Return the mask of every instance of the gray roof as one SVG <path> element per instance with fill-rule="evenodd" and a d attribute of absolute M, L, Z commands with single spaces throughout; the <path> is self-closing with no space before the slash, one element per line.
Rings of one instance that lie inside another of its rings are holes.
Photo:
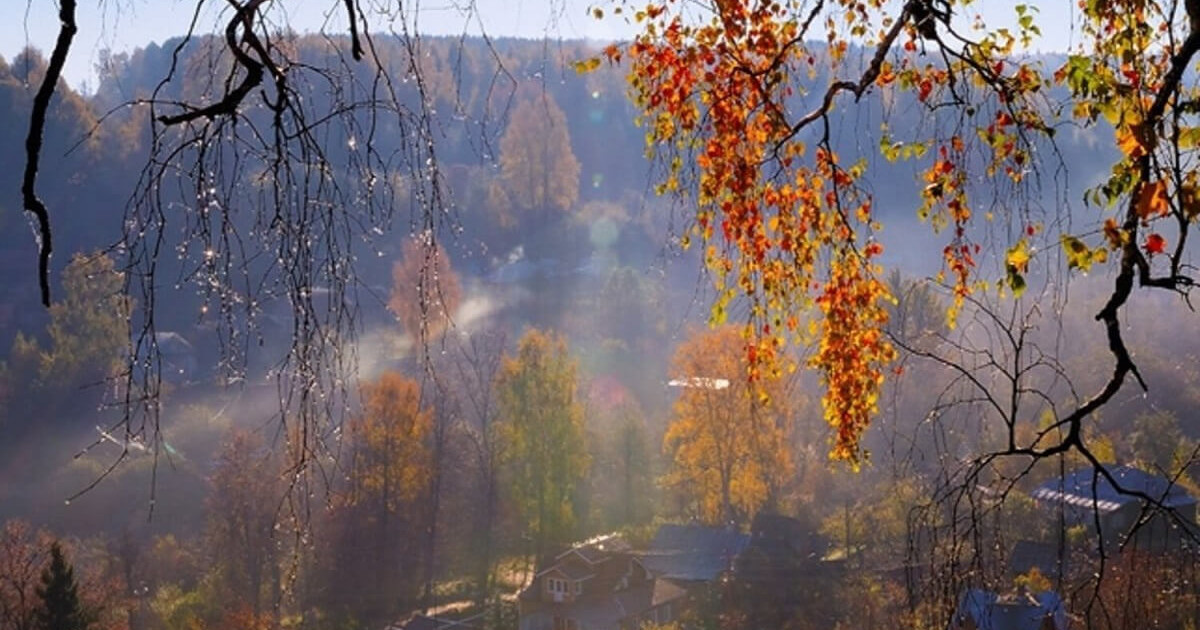
<path fill-rule="evenodd" d="M 1055 630 L 1064 630 L 1067 626 L 1067 615 L 1061 599 L 1055 592 L 1047 591 L 1034 596 L 1025 594 L 1002 597 L 993 592 L 973 589 L 964 593 L 950 628 L 962 627 L 969 618 L 979 630 L 1039 630 L 1046 618 L 1051 617 Z"/>
<path fill-rule="evenodd" d="M 1084 468 L 1073 472 L 1060 479 L 1056 478 L 1044 483 L 1032 492 L 1032 497 L 1038 500 L 1060 502 L 1079 507 L 1095 508 L 1103 512 L 1111 512 L 1131 503 L 1141 501 L 1139 497 L 1121 493 L 1104 477 L 1091 468 Z M 1113 466 L 1106 468 L 1123 490 L 1143 493 L 1160 501 L 1164 507 L 1172 508 L 1195 504 L 1197 500 L 1176 484 L 1165 478 L 1127 466 Z"/>
<path fill-rule="evenodd" d="M 725 571 L 731 569 L 737 556 L 746 548 L 751 537 L 736 530 L 695 525 L 662 525 L 656 533 L 646 552 L 642 554 L 643 565 L 655 575 L 686 581 L 712 581 Z"/>

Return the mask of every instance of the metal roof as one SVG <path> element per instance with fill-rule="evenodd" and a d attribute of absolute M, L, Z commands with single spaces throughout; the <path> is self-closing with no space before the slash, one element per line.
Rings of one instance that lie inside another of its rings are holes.
<path fill-rule="evenodd" d="M 1047 617 L 1051 618 L 1053 627 L 1057 630 L 1064 630 L 1067 626 L 1067 615 L 1061 599 L 1055 592 L 1047 591 L 1037 595 L 1023 594 L 1008 596 L 1000 596 L 993 592 L 973 589 L 964 593 L 961 599 L 950 628 L 964 627 L 967 620 L 971 620 L 978 630 L 1040 630 Z"/>
<path fill-rule="evenodd" d="M 1032 492 L 1032 497 L 1039 500 L 1059 502 L 1078 507 L 1094 508 L 1102 512 L 1112 512 L 1128 504 L 1141 501 L 1140 497 L 1121 492 L 1097 471 L 1089 467 L 1074 471 L 1061 478 L 1052 479 L 1042 484 Z M 1168 479 L 1127 466 L 1113 466 L 1106 468 L 1123 491 L 1130 492 L 1139 492 L 1158 500 L 1164 507 L 1172 508 L 1196 504 L 1197 500 L 1186 492 L 1183 488 Z"/>
<path fill-rule="evenodd" d="M 660 527 L 646 552 L 641 554 L 643 565 L 653 573 L 665 577 L 690 581 L 708 581 L 716 579 L 722 572 L 731 569 L 736 559 L 748 545 L 751 536 L 735 530 L 695 525 L 678 525 L 668 524 Z"/>

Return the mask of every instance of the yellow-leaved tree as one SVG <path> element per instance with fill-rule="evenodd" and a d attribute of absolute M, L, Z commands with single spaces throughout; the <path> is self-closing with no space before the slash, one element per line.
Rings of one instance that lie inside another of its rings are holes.
<path fill-rule="evenodd" d="M 432 472 L 432 455 L 433 412 L 423 403 L 421 387 L 418 382 L 398 372 L 387 371 L 362 387 L 362 411 L 350 424 L 347 437 L 349 447 L 348 486 L 344 500 L 334 513 L 336 561 L 370 565 L 372 570 L 354 573 L 352 578 L 344 576 L 329 588 L 341 605 L 373 615 L 394 613 L 395 597 L 415 587 L 422 555 L 416 541 L 424 539 L 417 534 L 429 527 L 428 497 Z"/>
<path fill-rule="evenodd" d="M 670 469 L 664 480 L 668 488 L 685 498 L 689 509 L 706 521 L 713 524 L 748 523 L 758 511 L 778 499 L 781 488 L 792 473 L 793 462 L 789 446 L 791 424 L 789 398 L 784 381 L 772 378 L 756 387 L 748 381 L 749 367 L 740 330 L 733 326 L 723 326 L 715 329 L 695 331 L 678 349 L 672 363 L 672 384 L 681 389 L 674 406 L 673 419 L 664 437 L 664 448 L 670 458 Z"/>
<path fill-rule="evenodd" d="M 575 520 L 578 486 L 586 475 L 590 461 L 584 441 L 583 409 L 577 397 L 576 363 L 568 354 L 565 340 L 560 336 L 530 328 L 521 338 L 515 354 L 504 358 L 496 380 L 503 458 L 514 503 L 533 538 L 535 557 L 539 558 L 548 544 L 565 542 L 569 540 Z"/>

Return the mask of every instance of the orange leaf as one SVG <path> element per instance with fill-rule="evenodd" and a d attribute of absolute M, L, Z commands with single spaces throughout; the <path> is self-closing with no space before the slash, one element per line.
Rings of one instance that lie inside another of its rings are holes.
<path fill-rule="evenodd" d="M 1162 179 L 1142 186 L 1138 194 L 1136 209 L 1137 213 L 1143 220 L 1166 215 L 1169 209 L 1165 183 Z"/>
<path fill-rule="evenodd" d="M 1135 159 L 1145 154 L 1145 147 L 1139 133 L 1139 129 L 1137 125 L 1132 125 L 1119 128 L 1116 133 L 1118 145 L 1122 152 L 1132 159 Z"/>
<path fill-rule="evenodd" d="M 1115 250 L 1122 246 L 1126 240 L 1125 234 L 1118 225 L 1115 219 L 1111 217 L 1105 220 L 1104 229 L 1104 233 L 1108 241 L 1110 247 Z"/>
<path fill-rule="evenodd" d="M 621 60 L 621 51 L 616 44 L 610 44 L 604 48 L 604 54 L 607 58 L 610 64 L 617 63 Z"/>

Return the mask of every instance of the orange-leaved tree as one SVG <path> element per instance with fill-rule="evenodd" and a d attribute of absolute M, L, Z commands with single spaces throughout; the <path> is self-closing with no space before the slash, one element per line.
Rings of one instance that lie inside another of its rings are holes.
<path fill-rule="evenodd" d="M 367 502 L 378 507 L 383 519 L 422 494 L 429 476 L 430 456 L 427 441 L 432 431 L 432 413 L 422 405 L 420 384 L 400 373 L 388 371 L 364 386 L 364 402 L 362 414 L 352 425 L 354 487 L 351 501 L 355 503 Z"/>
<path fill-rule="evenodd" d="M 400 259 L 394 263 L 392 272 L 393 283 L 387 306 L 407 334 L 418 340 L 427 340 L 437 337 L 452 324 L 452 318 L 461 301 L 461 289 L 459 280 L 444 249 L 433 243 L 425 243 L 416 239 L 409 239 L 403 247 Z"/>
<path fill-rule="evenodd" d="M 781 379 L 768 377 L 764 387 L 752 387 L 746 376 L 749 368 L 740 331 L 735 326 L 723 326 L 714 330 L 697 331 L 678 349 L 672 364 L 672 384 L 682 388 L 674 406 L 674 417 L 665 434 L 664 447 L 671 459 L 670 469 L 664 480 L 667 486 L 683 496 L 699 516 L 710 523 L 749 522 L 758 510 L 779 498 L 780 490 L 791 474 L 793 465 L 789 445 L 791 419 L 786 389 Z"/>
<path fill-rule="evenodd" d="M 405 594 L 418 582 L 421 553 L 415 542 L 421 539 L 418 533 L 429 526 L 426 504 L 432 478 L 434 417 L 424 399 L 421 384 L 399 372 L 387 371 L 362 386 L 362 411 L 349 425 L 349 487 L 336 515 L 337 550 L 333 556 L 335 565 L 349 561 L 372 566 L 372 571 L 330 572 L 337 580 L 330 582 L 331 594 L 338 605 L 371 616 L 395 613 L 396 596 Z"/>
<path fill-rule="evenodd" d="M 1039 457 L 1075 450 L 1091 458 L 1082 423 L 1133 377 L 1144 387 L 1118 321 L 1135 285 L 1186 293 L 1193 285 L 1185 244 L 1200 210 L 1196 76 L 1186 72 L 1200 50 L 1200 2 L 1169 0 L 1082 1 L 1068 16 L 1051 3 L 1030 2 L 1001 8 L 967 0 L 837 0 L 760 2 L 721 0 L 698 7 L 678 0 L 653 0 L 639 10 L 616 4 L 640 29 L 631 44 L 606 48 L 609 61 L 625 62 L 650 151 L 666 167 L 659 191 L 677 194 L 693 208 L 695 222 L 684 240 L 699 239 L 719 292 L 712 317 L 720 322 L 735 299 L 746 303 L 751 377 L 778 370 L 777 360 L 787 343 L 809 343 L 815 348 L 808 362 L 823 378 L 825 415 L 837 432 L 832 456 L 854 462 L 860 458 L 860 436 L 877 409 L 876 398 L 895 352 L 884 333 L 889 292 L 880 280 L 882 247 L 867 167 L 874 161 L 840 156 L 832 136 L 838 114 L 876 100 L 886 109 L 903 97 L 932 121 L 913 130 L 883 130 L 879 157 L 916 164 L 915 211 L 944 237 L 940 279 L 950 291 L 949 322 L 979 291 L 997 291 L 1019 300 L 1029 279 L 1109 264 L 1113 272 L 1111 293 L 1096 316 L 1110 352 L 1109 375 L 1099 389 L 1056 410 L 1053 426 L 1029 442 L 1010 438 L 1000 454 Z M 1108 178 L 1085 195 L 1086 211 L 1072 211 L 1062 193 L 1043 206 L 1033 194 L 1066 165 L 1056 158 L 1055 131 L 1065 125 L 1110 127 L 1119 151 Z M 1048 43 L 1069 46 L 1065 60 L 1044 63 L 1028 53 L 1045 29 Z"/>
<path fill-rule="evenodd" d="M 565 114 L 548 92 L 528 86 L 518 91 L 507 128 L 500 140 L 500 160 L 501 179 L 511 201 L 522 210 L 533 213 L 561 212 L 570 209 L 578 199 L 580 165 L 572 150 Z"/>

